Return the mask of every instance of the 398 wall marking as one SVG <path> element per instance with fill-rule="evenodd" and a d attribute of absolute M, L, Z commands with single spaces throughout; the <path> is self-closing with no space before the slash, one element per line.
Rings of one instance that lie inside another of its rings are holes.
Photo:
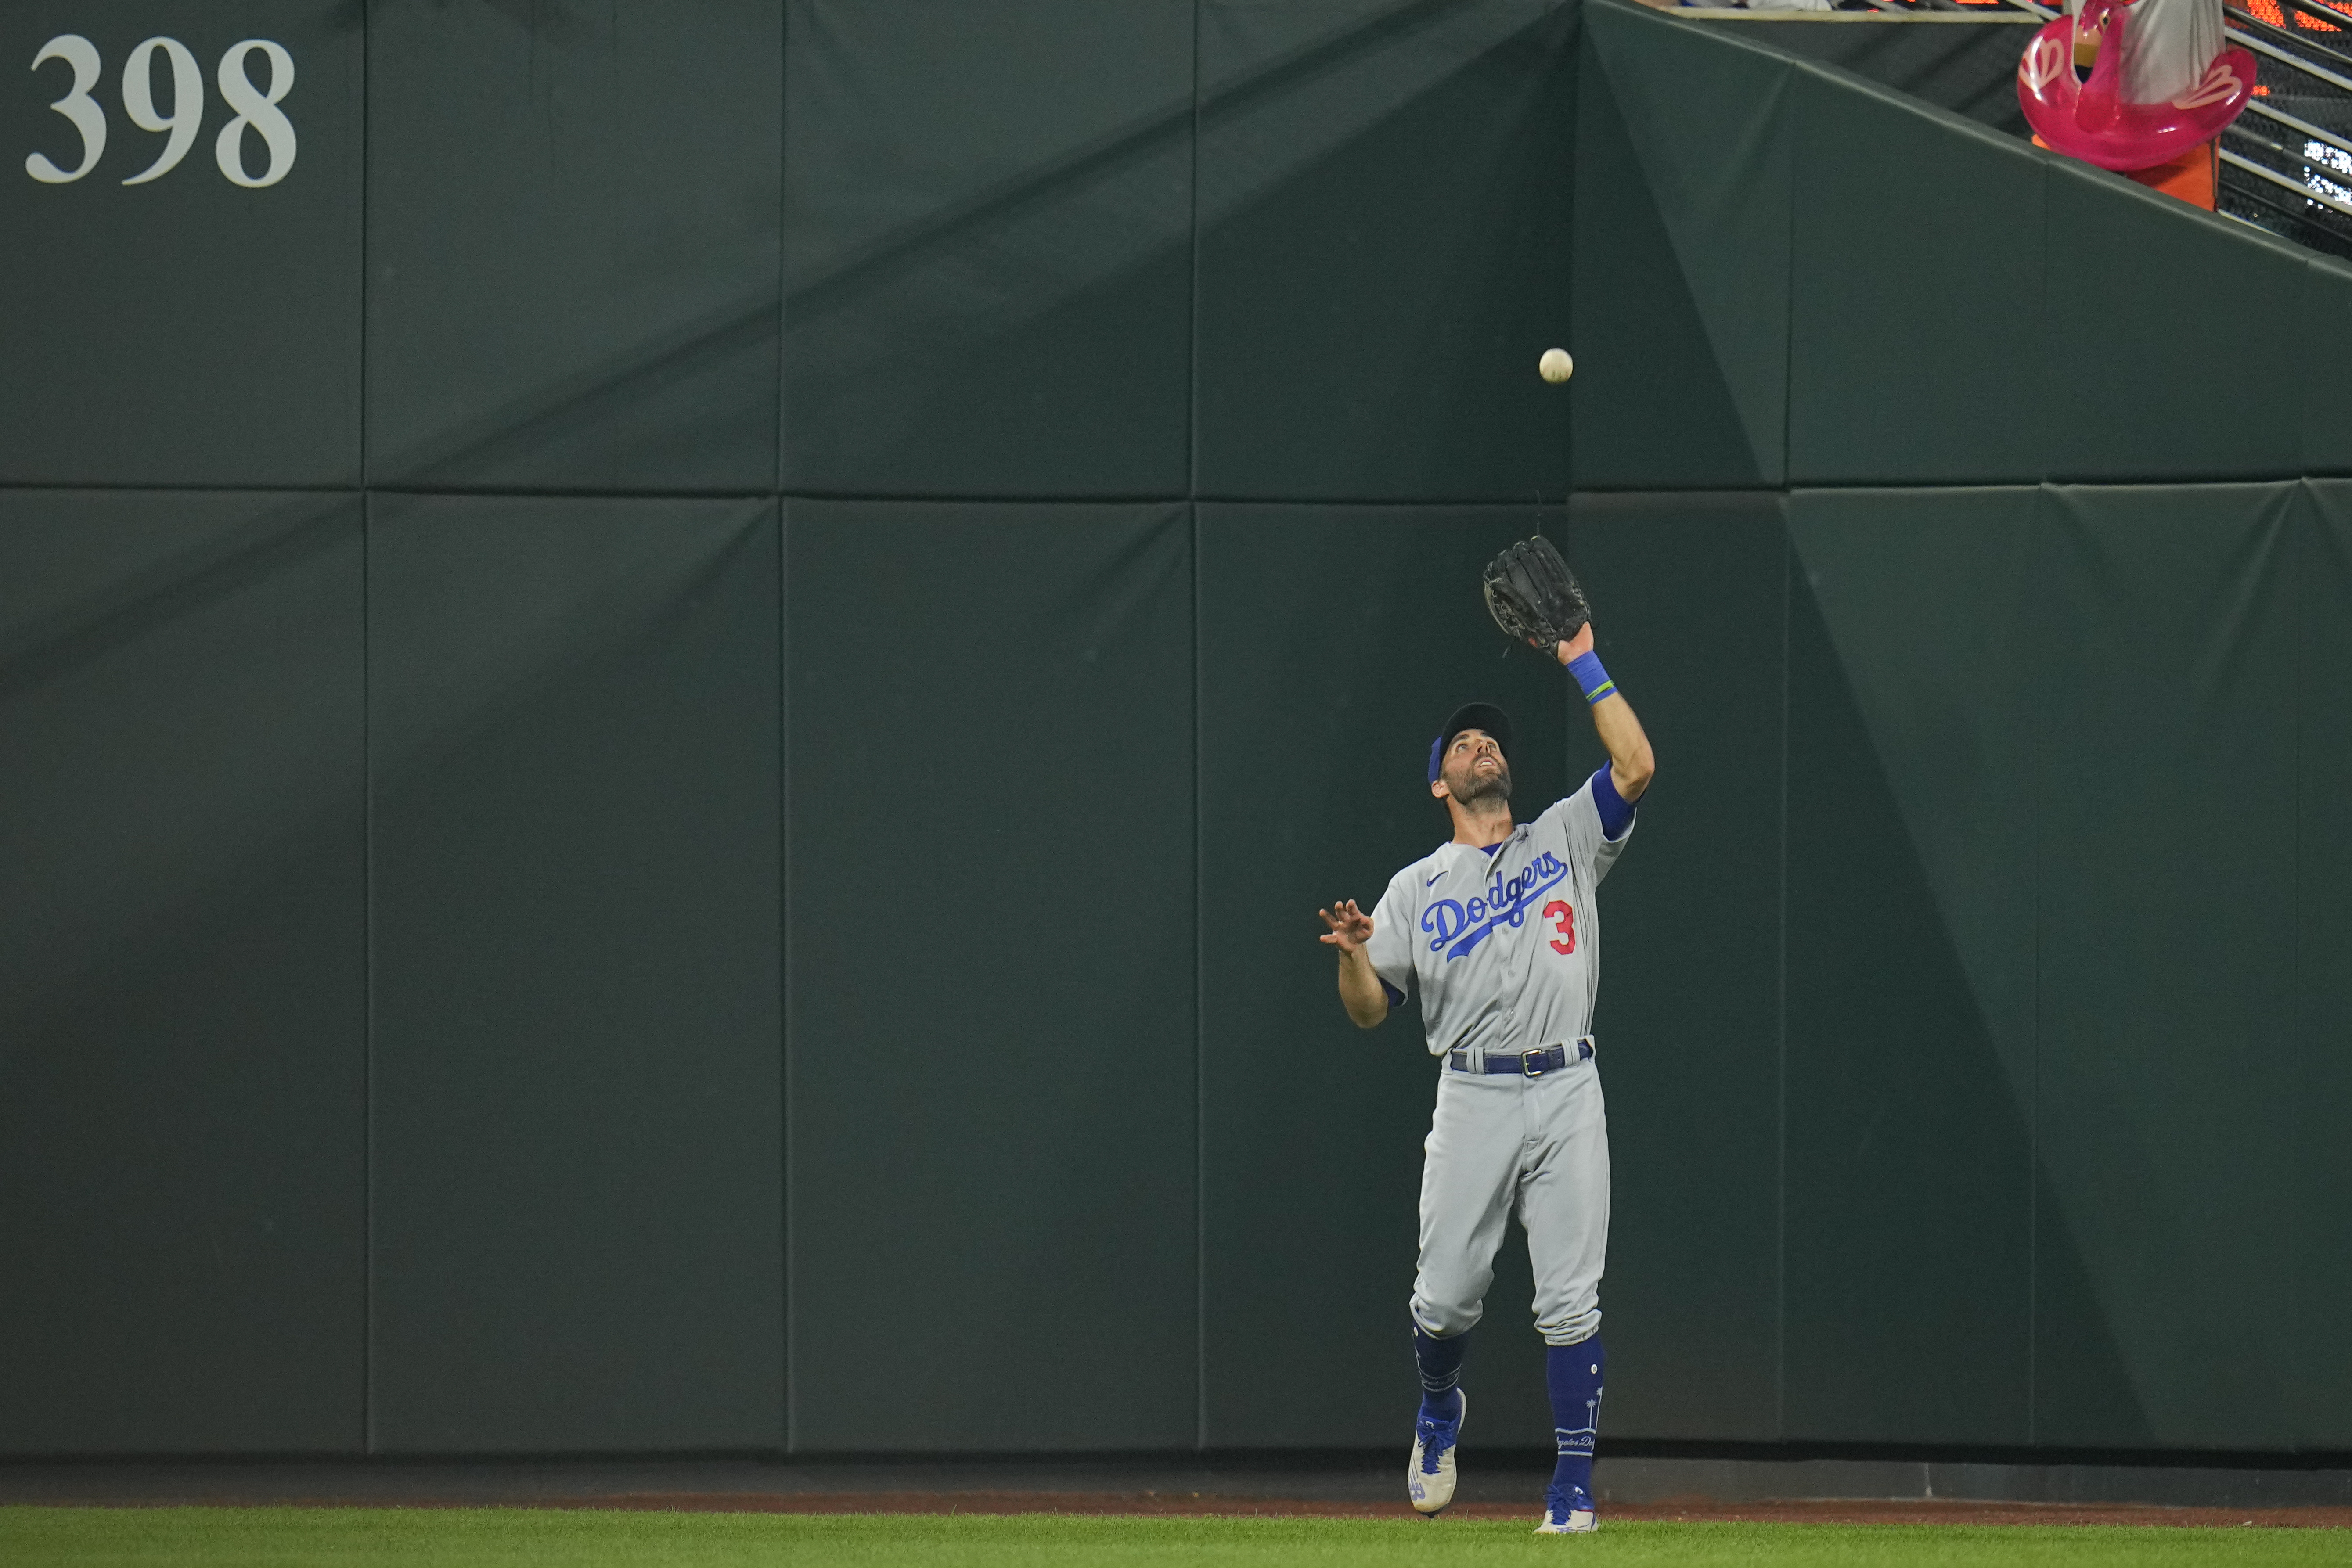
<path fill-rule="evenodd" d="M 218 61 L 215 79 L 221 99 L 235 114 L 214 141 L 215 162 L 222 175 L 236 186 L 256 190 L 278 184 L 292 171 L 299 149 L 296 129 L 279 106 L 293 88 L 296 68 L 289 51 L 275 41 L 253 37 L 230 46 Z M 127 57 L 120 83 L 123 113 L 141 131 L 167 136 L 165 146 L 149 167 L 120 183 L 129 187 L 159 179 L 177 166 L 195 143 L 205 111 L 204 76 L 192 51 L 176 39 L 157 36 L 142 42 Z M 71 124 L 81 138 L 81 160 L 72 170 L 61 169 L 46 153 L 31 152 L 24 162 L 27 175 L 44 184 L 68 184 L 82 179 L 96 168 L 107 151 L 108 123 L 104 109 L 91 94 L 104 74 L 98 47 L 81 35 L 63 34 L 50 39 L 33 58 L 36 73 L 51 61 L 63 62 L 73 72 L 68 90 L 48 106 Z M 154 61 L 160 52 L 170 67 L 173 87 L 171 113 L 160 113 L 153 98 Z M 257 135 L 268 160 L 260 174 L 250 173 L 247 162 L 247 131 Z M 257 86 L 249 72 L 257 52 L 268 63 L 268 88 Z"/>

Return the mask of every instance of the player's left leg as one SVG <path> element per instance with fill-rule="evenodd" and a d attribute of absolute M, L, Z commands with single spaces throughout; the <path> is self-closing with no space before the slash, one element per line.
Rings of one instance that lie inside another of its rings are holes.
<path fill-rule="evenodd" d="M 1518 1211 L 1528 1239 L 1536 1285 L 1535 1322 L 1548 1343 L 1548 1385 L 1555 1418 L 1556 1469 L 1539 1533 L 1581 1533 L 1599 1528 L 1591 1493 L 1591 1476 L 1605 1370 L 1597 1294 L 1605 1261 L 1610 1197 L 1605 1106 L 1597 1072 L 1590 1062 L 1535 1088 L 1538 1146 L 1521 1185 Z"/>
<path fill-rule="evenodd" d="M 1423 1394 L 1408 1464 L 1408 1495 L 1416 1511 L 1433 1514 L 1451 1503 L 1457 1481 L 1456 1450 L 1467 1403 L 1458 1382 L 1466 1333 L 1478 1322 L 1514 1196 L 1521 1128 L 1514 1083 L 1445 1071 L 1441 1078 L 1425 1155 L 1420 1209 L 1421 1243 L 1411 1310 Z"/>

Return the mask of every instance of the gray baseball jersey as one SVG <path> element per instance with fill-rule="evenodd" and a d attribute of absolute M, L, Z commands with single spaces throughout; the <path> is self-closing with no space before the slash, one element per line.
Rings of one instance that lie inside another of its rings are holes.
<path fill-rule="evenodd" d="M 1606 1118 L 1596 1059 L 1571 1054 L 1568 1067 L 1534 1076 L 1482 1072 L 1487 1056 L 1512 1056 L 1589 1035 L 1598 979 L 1599 919 L 1595 891 L 1632 834 L 1606 840 L 1591 782 L 1516 830 L 1493 853 L 1451 842 L 1396 875 L 1377 906 L 1368 956 L 1383 982 L 1397 991 L 1418 988 L 1430 1052 L 1465 1051 L 1465 1071 L 1442 1070 L 1420 1190 L 1420 1254 L 1409 1310 L 1427 1333 L 1444 1337 L 1465 1332 L 1480 1321 L 1507 1217 L 1516 1210 L 1528 1238 L 1535 1285 L 1534 1324 L 1549 1344 L 1576 1344 L 1598 1331 L 1611 1199 Z"/>
<path fill-rule="evenodd" d="M 1500 1054 L 1575 1040 L 1589 1032 L 1597 988 L 1600 925 L 1594 893 L 1632 834 L 1606 840 L 1589 781 L 1514 831 L 1491 855 L 1475 847 L 1449 842 L 1395 874 L 1375 909 L 1367 954 L 1378 976 L 1401 995 L 1418 989 L 1430 1053 L 1460 1049 Z"/>

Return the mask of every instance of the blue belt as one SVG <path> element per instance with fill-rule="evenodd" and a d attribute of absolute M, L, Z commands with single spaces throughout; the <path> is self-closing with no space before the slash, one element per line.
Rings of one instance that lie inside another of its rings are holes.
<path fill-rule="evenodd" d="M 1472 1051 L 1457 1049 L 1447 1053 L 1447 1068 L 1459 1071 L 1482 1071 L 1486 1074 L 1515 1074 L 1531 1078 L 1563 1070 L 1572 1063 L 1590 1060 L 1595 1053 L 1591 1037 L 1583 1037 L 1569 1045 L 1556 1045 L 1507 1054 L 1486 1054 L 1482 1068 L 1472 1068 Z"/>

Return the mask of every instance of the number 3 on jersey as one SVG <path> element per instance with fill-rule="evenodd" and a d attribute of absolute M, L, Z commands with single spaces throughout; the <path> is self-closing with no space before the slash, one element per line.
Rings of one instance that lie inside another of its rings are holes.
<path fill-rule="evenodd" d="M 1575 949 L 1574 911 L 1572 905 L 1564 901 L 1556 899 L 1544 905 L 1541 913 L 1544 918 L 1554 920 L 1556 929 L 1559 935 L 1551 940 L 1549 945 L 1556 952 L 1565 955 L 1573 953 Z"/>

